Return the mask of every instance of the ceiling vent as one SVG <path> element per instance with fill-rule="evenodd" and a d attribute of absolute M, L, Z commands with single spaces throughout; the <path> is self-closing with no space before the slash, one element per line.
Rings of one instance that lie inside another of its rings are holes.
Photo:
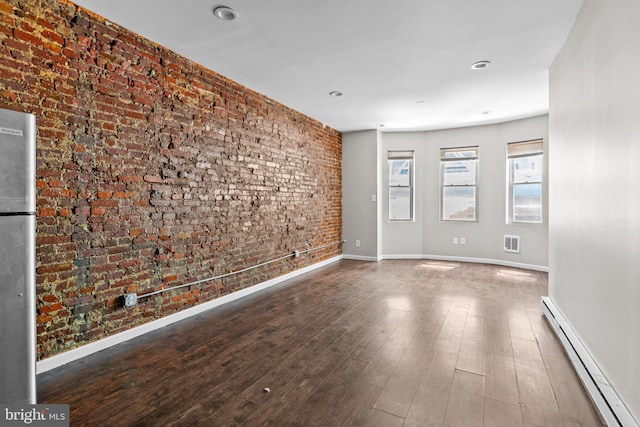
<path fill-rule="evenodd" d="M 520 251 L 520 236 L 506 235 L 504 237 L 504 252 L 519 253 Z"/>

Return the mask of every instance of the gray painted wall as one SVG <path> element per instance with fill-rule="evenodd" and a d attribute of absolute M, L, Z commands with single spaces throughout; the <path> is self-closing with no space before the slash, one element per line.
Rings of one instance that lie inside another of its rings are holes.
<path fill-rule="evenodd" d="M 548 124 L 547 115 L 499 124 L 428 132 L 382 133 L 382 151 L 381 162 L 385 162 L 382 175 L 383 214 L 382 229 L 382 255 L 387 256 L 410 256 L 414 255 L 494 261 L 519 266 L 546 269 L 548 248 L 547 233 L 548 181 L 545 166 L 544 189 L 544 216 L 542 225 L 526 224 L 506 224 L 506 194 L 507 188 L 506 143 L 541 138 L 548 141 Z M 464 147 L 478 144 L 480 153 L 478 192 L 478 222 L 440 221 L 440 186 L 440 148 Z M 388 196 L 386 154 L 387 150 L 408 150 L 415 150 L 416 184 L 416 219 L 413 223 L 388 222 Z M 503 238 L 505 234 L 519 235 L 521 239 L 521 252 L 517 254 L 503 252 Z M 465 237 L 466 245 L 452 244 L 453 237 Z"/>
<path fill-rule="evenodd" d="M 499 124 L 429 132 L 384 133 L 368 131 L 343 134 L 343 235 L 347 242 L 343 248 L 343 254 L 355 258 L 376 260 L 382 257 L 405 257 L 410 258 L 429 257 L 486 261 L 542 269 L 547 269 L 548 227 L 547 208 L 548 182 L 545 170 L 543 203 L 545 207 L 543 225 L 521 224 L 506 224 L 506 143 L 539 138 L 548 139 L 548 124 L 547 115 Z M 479 221 L 475 223 L 443 222 L 439 220 L 439 186 L 440 180 L 439 149 L 469 145 L 480 145 L 479 208 Z M 388 222 L 388 172 L 386 152 L 390 150 L 415 150 L 415 222 Z M 503 252 L 503 238 L 505 234 L 521 235 L 521 252 L 517 254 Z M 465 237 L 466 245 L 452 245 L 452 237 Z M 377 202 L 371 202 L 372 194 L 377 194 Z M 357 238 L 362 243 L 359 248 L 354 245 Z"/>
<path fill-rule="evenodd" d="M 382 174 L 381 187 L 382 197 L 381 202 L 382 210 L 382 255 L 396 254 L 409 255 L 416 257 L 422 256 L 423 250 L 424 198 L 421 194 L 425 187 L 425 178 L 424 155 L 426 147 L 424 142 L 425 132 L 408 132 L 404 133 L 381 133 L 381 152 Z M 414 210 L 415 221 L 411 222 L 400 221 L 388 222 L 388 213 L 389 209 L 388 184 L 389 175 L 388 167 L 387 152 L 394 150 L 402 151 L 407 150 L 414 150 L 414 166 L 415 188 Z"/>
<path fill-rule="evenodd" d="M 640 420 L 640 76 L 640 3 L 636 0 L 618 0 L 612 1 L 586 0 L 569 37 L 550 70 L 550 166 L 552 186 L 550 197 L 550 297 L 571 325 L 636 419 Z"/>
<path fill-rule="evenodd" d="M 379 151 L 378 132 L 374 130 L 358 132 L 345 133 L 342 140 L 343 146 L 342 178 L 343 186 L 343 237 L 346 241 L 343 247 L 343 254 L 362 259 L 377 260 L 380 251 L 379 234 L 379 221 L 378 202 L 371 202 L 371 196 L 376 195 L 378 201 L 379 164 L 378 155 Z M 360 241 L 360 247 L 355 246 L 356 239 Z"/>

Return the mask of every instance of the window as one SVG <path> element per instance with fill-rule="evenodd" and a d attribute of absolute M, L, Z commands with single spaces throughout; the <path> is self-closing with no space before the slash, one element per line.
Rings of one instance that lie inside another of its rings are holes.
<path fill-rule="evenodd" d="M 409 221 L 413 220 L 413 162 L 414 155 L 413 151 L 388 151 L 389 178 L 389 220 L 396 221 Z"/>
<path fill-rule="evenodd" d="M 441 219 L 448 221 L 477 221 L 477 201 L 478 159 L 479 147 L 470 147 L 441 149 Z"/>
<path fill-rule="evenodd" d="M 509 178 L 507 223 L 542 223 L 542 210 L 543 144 L 542 140 L 511 143 L 507 144 L 507 154 Z"/>

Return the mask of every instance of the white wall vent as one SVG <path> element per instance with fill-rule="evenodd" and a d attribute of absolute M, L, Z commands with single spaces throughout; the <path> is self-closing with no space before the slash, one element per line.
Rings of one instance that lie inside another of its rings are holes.
<path fill-rule="evenodd" d="M 519 253 L 520 251 L 520 236 L 506 235 L 504 237 L 504 251 L 506 252 Z"/>

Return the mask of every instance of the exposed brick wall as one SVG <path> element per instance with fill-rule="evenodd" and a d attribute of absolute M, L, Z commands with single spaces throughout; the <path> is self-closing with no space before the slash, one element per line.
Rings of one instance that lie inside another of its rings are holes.
<path fill-rule="evenodd" d="M 341 137 L 340 133 L 142 38 L 62 0 L 19 1 L 12 0 L 0 2 L 0 107 L 34 113 L 37 118 L 37 315 L 39 359 L 126 329 L 342 253 L 339 245 L 213 283 L 172 291 L 143 300 L 137 307 L 124 309 L 119 301 L 124 292 L 146 292 L 239 269 L 292 252 L 341 240 Z"/>

